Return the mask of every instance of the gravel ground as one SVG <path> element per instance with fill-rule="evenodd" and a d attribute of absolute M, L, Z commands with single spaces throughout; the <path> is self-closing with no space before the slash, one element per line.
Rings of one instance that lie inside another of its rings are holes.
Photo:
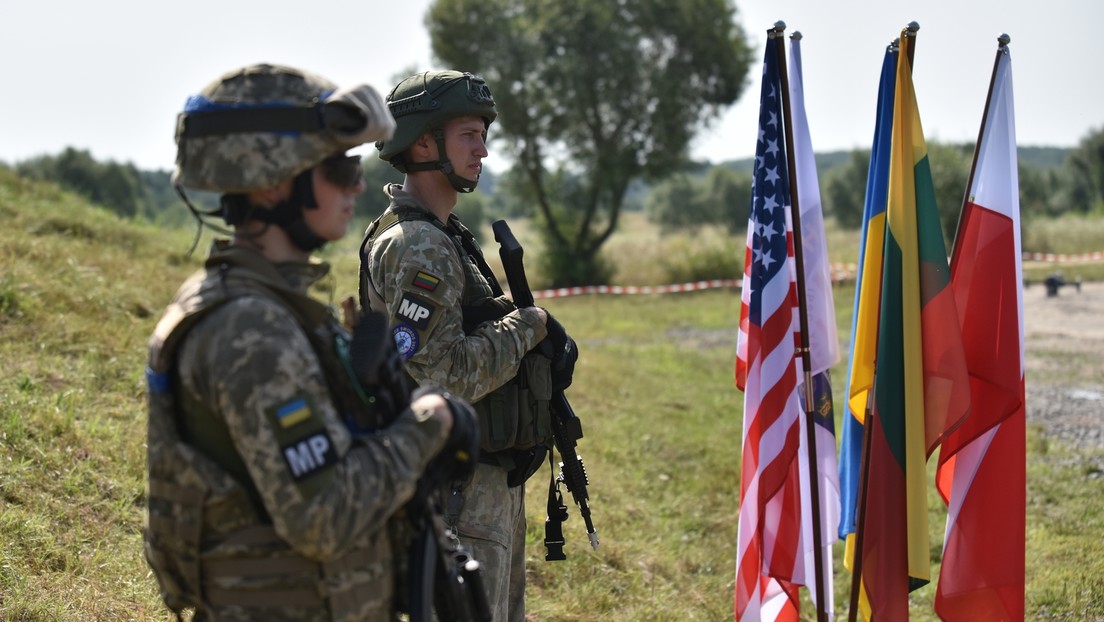
<path fill-rule="evenodd" d="M 1073 286 L 1062 288 L 1057 297 L 1048 297 L 1041 283 L 1024 289 L 1024 304 L 1027 417 L 1028 424 L 1038 426 L 1046 437 L 1053 438 L 1077 448 L 1104 450 L 1104 283 L 1083 283 L 1079 292 Z"/>

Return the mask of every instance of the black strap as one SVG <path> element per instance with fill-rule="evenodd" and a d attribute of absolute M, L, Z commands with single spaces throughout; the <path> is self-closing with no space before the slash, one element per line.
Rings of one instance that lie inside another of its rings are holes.
<path fill-rule="evenodd" d="M 562 529 L 562 522 L 568 518 L 567 508 L 558 484 L 551 452 L 549 452 L 549 463 L 552 471 L 549 488 L 546 510 L 545 535 L 546 561 L 561 561 L 566 559 L 563 549 L 565 542 Z"/>
<path fill-rule="evenodd" d="M 454 215 L 450 215 L 446 231 L 459 240 L 462 249 L 473 258 L 480 272 L 488 282 L 494 296 L 503 296 L 504 292 L 500 284 L 481 251 L 473 235 Z"/>
<path fill-rule="evenodd" d="M 182 138 L 197 138 L 215 135 L 256 132 L 319 132 L 325 128 L 321 106 L 316 105 L 308 107 L 229 108 L 200 111 L 184 114 Z"/>

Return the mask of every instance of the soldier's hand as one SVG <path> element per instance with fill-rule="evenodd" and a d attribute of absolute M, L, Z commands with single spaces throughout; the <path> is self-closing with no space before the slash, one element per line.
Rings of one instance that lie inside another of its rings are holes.
<path fill-rule="evenodd" d="M 409 401 L 409 393 L 402 368 L 402 360 L 396 349 L 390 333 L 388 320 L 381 312 L 369 310 L 362 314 L 352 332 L 348 353 L 350 365 L 360 384 L 366 389 L 373 389 L 380 408 L 388 419 L 397 416 L 405 408 Z"/>
<path fill-rule="evenodd" d="M 427 476 L 440 480 L 465 478 L 473 471 L 479 454 L 479 427 L 476 413 L 466 401 L 447 392 L 426 388 L 421 388 L 415 392 L 415 404 L 428 398 L 438 403 L 443 402 L 443 406 L 434 410 L 444 410 L 451 423 L 448 439 L 440 452 L 432 461 L 427 471 Z"/>
<path fill-rule="evenodd" d="M 575 341 L 568 335 L 563 327 L 552 315 L 548 314 L 547 326 L 548 330 L 548 340 L 551 345 L 551 351 L 552 368 L 551 372 L 554 391 L 563 391 L 571 385 L 573 377 L 573 371 L 579 355 Z"/>

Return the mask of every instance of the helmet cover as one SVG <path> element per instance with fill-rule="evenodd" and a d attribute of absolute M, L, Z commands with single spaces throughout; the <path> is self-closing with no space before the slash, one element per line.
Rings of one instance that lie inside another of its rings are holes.
<path fill-rule="evenodd" d="M 188 99 L 183 112 L 178 115 L 176 130 L 177 158 L 172 180 L 175 185 L 224 193 L 241 193 L 272 187 L 313 167 L 326 158 L 362 144 L 389 138 L 395 130 L 395 122 L 378 93 L 367 84 L 341 89 L 323 77 L 286 66 L 258 64 L 228 72 Z"/>

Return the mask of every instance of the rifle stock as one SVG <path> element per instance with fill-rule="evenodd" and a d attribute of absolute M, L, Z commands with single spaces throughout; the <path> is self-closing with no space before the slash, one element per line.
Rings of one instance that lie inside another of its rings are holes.
<path fill-rule="evenodd" d="M 598 550 L 599 542 L 596 530 L 593 524 L 589 504 L 588 481 L 583 460 L 576 452 L 577 440 L 583 437 L 581 422 L 574 412 L 563 391 L 554 391 L 549 408 L 551 414 L 554 444 L 561 457 L 560 472 L 557 482 L 561 480 L 570 493 L 584 520 L 590 543 L 594 550 Z M 513 300 L 518 307 L 533 307 L 535 301 L 525 274 L 523 262 L 523 249 L 504 219 L 491 224 L 495 239 L 500 245 L 500 256 Z M 562 548 L 564 543 L 560 523 L 566 516 L 566 509 L 557 490 L 550 492 L 546 525 L 546 560 L 565 560 Z"/>

